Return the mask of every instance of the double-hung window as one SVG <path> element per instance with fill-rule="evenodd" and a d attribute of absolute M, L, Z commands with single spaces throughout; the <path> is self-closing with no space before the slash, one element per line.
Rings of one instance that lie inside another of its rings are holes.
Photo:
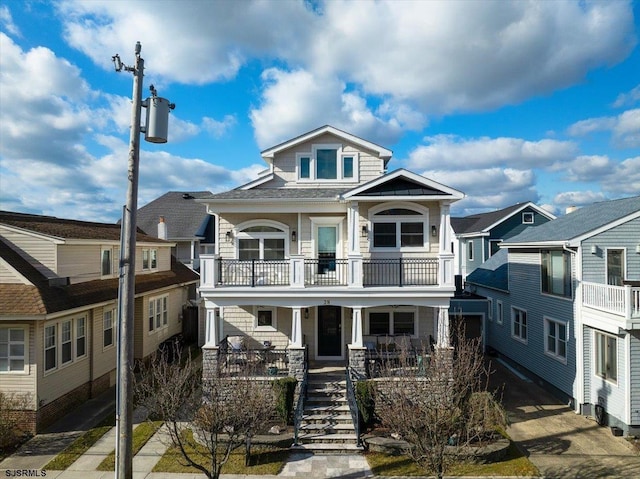
<path fill-rule="evenodd" d="M 425 247 L 426 237 L 426 230 L 428 222 L 428 217 L 425 213 L 411 209 L 405 208 L 390 208 L 375 213 L 372 218 L 373 238 L 373 248 L 399 249 L 402 248 L 421 248 Z"/>
<path fill-rule="evenodd" d="M 109 276 L 113 274 L 113 258 L 112 254 L 113 252 L 111 248 L 101 248 L 101 276 Z"/>
<path fill-rule="evenodd" d="M 168 326 L 168 296 L 166 295 L 161 297 L 149 298 L 148 309 L 148 322 L 149 332 L 152 332 L 161 328 Z"/>
<path fill-rule="evenodd" d="M 23 327 L 3 327 L 0 327 L 0 373 L 17 372 L 24 372 L 26 364 L 27 344 L 27 335 Z"/>
<path fill-rule="evenodd" d="M 55 369 L 57 366 L 57 324 L 52 324 L 54 325 L 45 326 L 44 333 L 44 368 L 45 372 Z"/>
<path fill-rule="evenodd" d="M 415 311 L 371 311 L 368 315 L 368 333 L 372 335 L 407 335 L 414 336 L 417 334 L 416 325 L 416 318 Z"/>
<path fill-rule="evenodd" d="M 86 353 L 86 319 L 83 317 L 76 319 L 76 358 L 84 357 Z"/>
<path fill-rule="evenodd" d="M 305 153 L 298 153 L 297 158 L 298 180 L 319 181 L 357 181 L 358 158 L 358 154 L 354 152 L 345 152 L 340 144 L 313 144 L 311 152 Z"/>
<path fill-rule="evenodd" d="M 527 313 L 526 311 L 516 307 L 512 307 L 512 336 L 513 338 L 526 343 L 527 341 L 528 326 L 527 323 Z"/>
<path fill-rule="evenodd" d="M 265 226 L 254 226 L 248 227 L 239 232 L 238 237 L 238 260 L 279 260 L 285 258 L 286 234 L 284 230 L 273 226 L 263 225 Z"/>
<path fill-rule="evenodd" d="M 570 298 L 572 296 L 571 257 L 568 252 L 561 250 L 543 250 L 541 253 L 541 267 L 542 289 L 543 293 L 566 297 Z"/>
<path fill-rule="evenodd" d="M 64 365 L 72 361 L 72 350 L 73 346 L 72 341 L 72 320 L 66 320 L 61 323 L 61 365 Z"/>
<path fill-rule="evenodd" d="M 624 249 L 606 249 L 607 284 L 617 286 L 622 286 L 625 278 L 624 257 Z"/>
<path fill-rule="evenodd" d="M 157 269 L 157 249 L 142 249 L 142 266 L 143 270 L 150 270 Z"/>
<path fill-rule="evenodd" d="M 545 318 L 545 334 L 546 338 L 545 345 L 545 353 L 565 363 L 567 359 L 567 344 L 568 340 L 567 331 L 567 323 L 565 322 L 554 320 L 549 318 Z"/>
<path fill-rule="evenodd" d="M 114 344 L 114 314 L 115 310 L 108 309 L 110 310 L 105 309 L 103 313 L 103 347 L 106 348 Z"/>
<path fill-rule="evenodd" d="M 617 337 L 599 332 L 595 332 L 595 374 L 609 381 L 616 383 L 617 381 Z"/>

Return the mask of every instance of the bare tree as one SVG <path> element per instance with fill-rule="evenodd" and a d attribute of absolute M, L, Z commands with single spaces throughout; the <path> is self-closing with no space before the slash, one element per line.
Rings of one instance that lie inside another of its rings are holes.
<path fill-rule="evenodd" d="M 28 394 L 7 393 L 0 391 L 0 449 L 19 442 L 21 437 L 24 437 L 28 429 L 25 423 L 25 413 L 28 413 L 29 407 L 32 401 L 32 396 Z"/>
<path fill-rule="evenodd" d="M 274 400 L 271 388 L 263 382 L 255 380 L 250 367 L 244 368 L 241 374 L 231 377 L 216 376 L 208 380 L 203 392 L 201 367 L 185 355 L 178 354 L 178 360 L 171 363 L 162 357 L 141 368 L 135 389 L 139 404 L 149 409 L 149 418 L 163 420 L 170 444 L 179 450 L 186 463 L 204 473 L 209 479 L 218 479 L 223 466 L 228 460 L 232 451 L 245 443 L 245 464 L 249 463 L 252 438 L 266 426 L 274 411 Z"/>
<path fill-rule="evenodd" d="M 462 328 L 457 328 L 456 333 L 455 349 L 436 348 L 432 351 L 427 349 L 417 354 L 404 350 L 400 352 L 399 357 L 385 361 L 382 366 L 381 376 L 385 378 L 377 381 L 375 396 L 376 412 L 383 425 L 399 435 L 409 444 L 408 455 L 422 468 L 436 474 L 439 479 L 454 463 L 459 461 L 465 447 L 482 438 L 487 432 L 506 425 L 506 416 L 500 406 L 481 392 L 486 391 L 489 369 L 484 360 L 478 340 L 466 340 Z"/>

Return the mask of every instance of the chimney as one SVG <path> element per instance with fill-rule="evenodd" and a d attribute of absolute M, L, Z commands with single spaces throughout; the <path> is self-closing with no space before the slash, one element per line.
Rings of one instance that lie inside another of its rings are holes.
<path fill-rule="evenodd" d="M 576 206 L 570 206 L 565 209 L 565 214 L 569 214 L 572 213 L 578 209 Z"/>
<path fill-rule="evenodd" d="M 158 231 L 158 238 L 161 239 L 166 240 L 167 238 L 167 226 L 165 222 L 165 220 L 163 216 L 159 216 Z"/>

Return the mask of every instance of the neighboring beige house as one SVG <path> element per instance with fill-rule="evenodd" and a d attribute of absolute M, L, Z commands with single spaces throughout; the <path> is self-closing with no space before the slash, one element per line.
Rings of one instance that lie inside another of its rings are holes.
<path fill-rule="evenodd" d="M 118 225 L 79 221 L 0 211 L 0 391 L 11 393 L 27 393 L 31 399 L 31 408 L 24 414 L 32 432 L 40 431 L 75 406 L 115 384 L 118 276 L 120 229 Z M 188 289 L 198 281 L 198 275 L 171 257 L 171 243 L 138 232 L 136 256 L 136 283 L 134 348 L 136 359 L 143 359 L 155 351 L 162 342 L 182 332 L 182 309 L 188 298 Z"/>
<path fill-rule="evenodd" d="M 449 346 L 449 303 L 454 294 L 454 256 L 451 250 L 450 205 L 464 197 L 463 193 L 404 169 L 386 172 L 392 154 L 390 150 L 330 126 L 324 126 L 261 152 L 269 168 L 257 179 L 243 186 L 199 200 L 216 219 L 216 254 L 201 256 L 201 276 L 200 293 L 204 301 L 207 326 L 205 356 L 216 349 L 225 336 L 243 335 L 251 347 L 259 347 L 266 341 L 276 348 L 288 349 L 290 373 L 294 374 L 301 361 L 350 363 L 357 368 L 362 368 L 363 351 L 381 338 L 409 337 L 414 345 L 436 341 L 441 346 Z"/>

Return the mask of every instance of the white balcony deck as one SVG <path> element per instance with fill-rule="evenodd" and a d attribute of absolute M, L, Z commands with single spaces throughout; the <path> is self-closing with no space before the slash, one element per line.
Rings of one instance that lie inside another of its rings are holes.
<path fill-rule="evenodd" d="M 582 302 L 584 306 L 618 316 L 623 320 L 627 321 L 640 319 L 640 287 L 634 287 L 630 285 L 620 286 L 615 286 L 597 283 L 582 282 Z"/>

